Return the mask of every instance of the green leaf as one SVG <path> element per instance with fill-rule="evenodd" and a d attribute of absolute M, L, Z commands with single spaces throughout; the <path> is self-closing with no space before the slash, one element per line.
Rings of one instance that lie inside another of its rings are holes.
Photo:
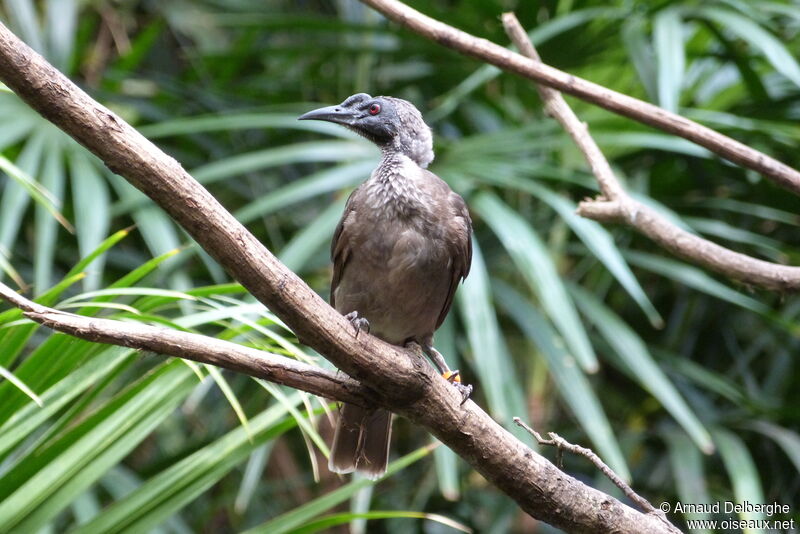
<path fill-rule="evenodd" d="M 643 310 L 654 327 L 659 328 L 663 327 L 663 320 L 647 296 L 617 247 L 610 233 L 601 225 L 594 221 L 576 215 L 576 204 L 531 180 L 525 180 L 514 177 L 509 177 L 501 179 L 502 183 L 533 194 L 551 207 L 570 227 L 592 253 L 599 259 Z"/>
<path fill-rule="evenodd" d="M 280 534 L 292 532 L 325 511 L 347 500 L 362 488 L 376 484 L 417 461 L 430 453 L 431 447 L 423 447 L 390 463 L 385 474 L 375 481 L 365 478 L 356 478 L 349 483 L 341 487 L 262 524 L 246 531 L 242 534 Z"/>
<path fill-rule="evenodd" d="M 658 68 L 658 101 L 660 106 L 668 111 L 677 112 L 679 104 L 683 79 L 685 60 L 683 34 L 683 23 L 680 10 L 675 8 L 669 8 L 658 12 L 653 19 L 654 47 Z"/>
<path fill-rule="evenodd" d="M 110 201 L 107 184 L 93 163 L 83 151 L 76 150 L 71 154 L 69 159 L 73 201 L 79 249 L 82 256 L 87 257 L 101 247 L 107 235 L 107 230 L 110 224 L 109 205 Z M 105 258 L 101 255 L 93 259 L 93 269 L 87 272 L 87 276 L 84 282 L 84 288 L 89 291 L 100 286 Z"/>
<path fill-rule="evenodd" d="M 68 71 L 69 64 L 74 48 L 77 26 L 78 6 L 75 0 L 47 0 L 45 13 L 46 17 L 46 35 L 48 44 L 49 58 L 55 67 L 64 72 Z"/>
<path fill-rule="evenodd" d="M 620 476 L 625 480 L 631 480 L 631 475 L 617 439 L 604 411 L 587 378 L 576 364 L 573 356 L 567 351 L 562 337 L 557 334 L 544 317 L 515 291 L 503 284 L 497 283 L 496 288 L 500 305 L 513 320 L 526 337 L 537 347 L 546 361 L 554 382 L 560 393 L 562 400 L 566 403 L 584 431 L 594 444 L 601 458 Z"/>
<path fill-rule="evenodd" d="M 278 255 L 278 259 L 292 271 L 300 271 L 314 254 L 330 242 L 337 223 L 342 214 L 346 198 L 342 198 L 334 202 L 320 213 L 313 221 L 298 232 L 294 236 L 283 248 Z"/>
<path fill-rule="evenodd" d="M 196 300 L 196 298 L 186 293 L 172 290 L 154 288 L 136 287 L 111 287 L 92 291 L 87 291 L 64 300 L 58 306 L 66 305 L 79 300 L 86 299 L 92 299 L 96 297 L 136 296 L 154 296 L 167 298 L 173 300 Z"/>
<path fill-rule="evenodd" d="M 274 212 L 315 196 L 335 191 L 352 186 L 366 179 L 376 164 L 371 160 L 344 164 L 312 174 L 261 196 L 234 213 L 242 223 L 247 223 L 257 218 Z"/>
<path fill-rule="evenodd" d="M 700 269 L 678 261 L 640 252 L 626 251 L 624 255 L 630 263 L 664 276 L 705 293 L 757 313 L 766 314 L 770 311 L 769 307 L 754 299 L 734 290 L 710 277 Z"/>
<path fill-rule="evenodd" d="M 217 385 L 234 411 L 249 439 L 252 440 L 253 438 L 247 417 L 236 395 L 225 378 L 220 369 L 213 365 L 205 364 L 202 366 L 208 371 L 209 375 Z"/>
<path fill-rule="evenodd" d="M 44 37 L 36 14 L 35 3 L 29 0 L 6 0 L 4 4 L 11 22 L 16 31 L 20 34 L 22 39 L 34 50 L 42 55 L 46 53 L 44 42 Z"/>
<path fill-rule="evenodd" d="M 705 504 L 711 505 L 712 501 L 707 488 L 702 455 L 696 446 L 684 433 L 677 431 L 670 431 L 665 434 L 666 442 L 668 448 L 670 464 L 677 489 L 680 502 L 701 505 Z M 687 513 L 683 516 L 688 519 L 710 519 L 710 515 L 706 513 Z M 697 529 L 701 532 L 710 532 L 710 531 Z"/>
<path fill-rule="evenodd" d="M 368 158 L 374 163 L 377 155 L 374 148 L 364 141 L 318 141 L 314 142 L 301 143 L 232 156 L 218 160 L 195 169 L 190 173 L 201 183 L 206 184 L 275 166 L 300 163 L 348 161 Z"/>
<path fill-rule="evenodd" d="M 473 256 L 470 274 L 456 294 L 456 301 L 467 336 L 472 355 L 471 364 L 481 381 L 481 388 L 488 402 L 490 413 L 508 428 L 513 430 L 513 417 L 517 415 L 526 413 L 525 396 L 510 355 L 502 336 L 492 301 L 492 294 L 486 265 L 479 245 L 473 239 Z M 514 430 L 515 435 L 529 443 L 533 441 L 522 432 Z"/>
<path fill-rule="evenodd" d="M 40 397 L 26 385 L 23 381 L 19 380 L 16 376 L 4 367 L 0 366 L 0 377 L 4 378 L 14 385 L 34 401 L 39 407 L 43 407 L 43 403 Z"/>
<path fill-rule="evenodd" d="M 641 338 L 615 314 L 591 293 L 575 285 L 571 285 L 570 289 L 584 314 L 598 328 L 599 332 L 644 389 L 651 393 L 685 430 L 689 434 L 700 449 L 707 454 L 711 454 L 714 448 L 710 435 L 695 413 L 686 402 L 676 387 L 669 379 L 654 360 Z"/>
<path fill-rule="evenodd" d="M 50 211 L 40 204 L 36 206 L 35 225 L 36 238 L 35 245 L 35 263 L 34 286 L 37 293 L 42 292 L 51 285 L 58 235 L 58 221 L 52 217 Z M 51 192 L 56 199 L 62 199 L 64 195 L 66 175 L 64 165 L 63 155 L 58 137 L 50 136 L 45 155 L 41 175 L 42 187 Z"/>
<path fill-rule="evenodd" d="M 628 14 L 627 10 L 614 7 L 602 7 L 579 10 L 565 14 L 545 22 L 529 32 L 529 36 L 534 46 L 538 46 L 553 38 L 580 26 L 599 19 L 607 19 L 611 20 L 624 17 Z M 426 120 L 432 123 L 439 121 L 455 110 L 459 103 L 477 89 L 483 86 L 501 74 L 502 70 L 492 65 L 483 65 L 452 89 L 438 98 L 440 104 L 426 116 Z M 547 57 L 543 60 L 547 64 Z"/>
<path fill-rule="evenodd" d="M 131 229 L 127 228 L 116 232 L 101 242 L 98 246 L 83 257 L 64 277 L 66 279 L 73 277 L 86 270 L 88 266 L 123 239 L 129 235 Z"/>
<path fill-rule="evenodd" d="M 386 519 L 399 518 L 420 519 L 433 521 L 449 527 L 457 531 L 471 533 L 471 529 L 462 524 L 438 514 L 408 511 L 371 511 L 364 513 L 344 513 L 325 516 L 316 520 L 312 521 L 292 530 L 292 534 L 310 534 L 327 531 L 333 527 L 346 524 L 358 519 Z"/>
<path fill-rule="evenodd" d="M 250 427 L 253 437 L 251 441 L 243 428 L 239 427 L 167 468 L 143 483 L 138 489 L 106 508 L 90 522 L 73 530 L 71 534 L 93 534 L 98 532 L 147 531 L 171 516 L 228 473 L 254 450 L 268 441 L 282 434 L 294 426 L 294 419 L 287 416 L 287 410 L 283 405 L 277 404 L 250 419 Z M 293 395 L 292 402 L 300 403 L 300 395 Z"/>
<path fill-rule="evenodd" d="M 203 133 L 222 131 L 276 129 L 290 129 L 301 130 L 348 139 L 358 139 L 357 135 L 337 125 L 316 121 L 298 121 L 298 116 L 308 110 L 306 109 L 295 114 L 269 113 L 229 113 L 168 120 L 145 126 L 139 129 L 142 134 L 150 138 L 191 135 Z"/>
<path fill-rule="evenodd" d="M 24 289 L 28 287 L 25 281 L 20 274 L 8 261 L 5 256 L 4 251 L 0 247 L 0 271 L 1 271 L 8 275 L 11 279 L 19 288 Z"/>
<path fill-rule="evenodd" d="M 115 214 L 130 213 L 134 220 L 139 231 L 144 239 L 152 255 L 160 255 L 181 247 L 181 240 L 175 225 L 165 212 L 156 206 L 143 194 L 119 176 L 108 173 L 107 177 L 119 196 L 122 200 L 122 210 L 118 205 L 112 210 Z"/>
<path fill-rule="evenodd" d="M 472 199 L 472 206 L 503 244 L 520 272 L 571 350 L 583 369 L 589 372 L 597 372 L 598 363 L 593 349 L 571 299 L 543 242 L 528 223 L 495 196 L 488 193 L 481 193 Z"/>
<path fill-rule="evenodd" d="M 796 85 L 800 86 L 800 66 L 791 53 L 780 40 L 767 31 L 758 24 L 749 19 L 729 10 L 711 7 L 693 8 L 689 13 L 715 21 L 727 30 L 760 51 L 776 70 L 788 78 Z"/>
<path fill-rule="evenodd" d="M 628 54 L 637 72 L 639 79 L 644 86 L 650 100 L 657 102 L 659 93 L 657 66 L 654 50 L 645 33 L 647 25 L 645 17 L 634 15 L 627 18 L 622 27 L 622 37 Z"/>
<path fill-rule="evenodd" d="M 765 420 L 758 420 L 747 423 L 746 427 L 760 433 L 772 439 L 776 444 L 780 446 L 795 466 L 798 472 L 800 472 L 800 434 L 792 429 L 785 428 Z"/>
<path fill-rule="evenodd" d="M 96 356 L 45 390 L 41 395 L 43 407 L 30 402 L 21 407 L 14 407 L 4 403 L 10 410 L 5 412 L 5 417 L 0 417 L 0 458 L 2 458 L 16 445 L 47 422 L 74 399 L 88 389 L 98 383 L 106 376 L 123 363 L 134 350 L 120 347 L 111 347 Z M 67 336 L 61 336 L 62 342 L 70 340 Z"/>
<path fill-rule="evenodd" d="M 1 205 L 2 209 L 0 213 L 0 245 L 10 250 L 12 243 L 15 238 L 30 197 L 50 215 L 69 231 L 73 232 L 73 227 L 64 217 L 59 210 L 58 200 L 31 176 L 37 173 L 42 160 L 47 137 L 43 131 L 39 130 L 26 143 L 18 159 L 18 165 L 0 154 L 0 169 L 10 177 L 15 185 L 9 185 L 4 192 Z"/>
<path fill-rule="evenodd" d="M 3 497 L 0 503 L 0 530 L 36 531 L 48 522 L 151 432 L 156 425 L 171 413 L 175 406 L 191 389 L 188 370 L 176 361 L 167 364 L 123 392 L 92 416 L 54 442 L 46 446 L 38 455 L 19 464 L 0 479 Z"/>
<path fill-rule="evenodd" d="M 729 431 L 721 429 L 713 429 L 712 434 L 729 477 L 733 485 L 734 502 L 739 503 L 747 502 L 754 503 L 765 503 L 762 489 L 758 470 L 754 461 L 741 438 Z M 765 518 L 763 513 L 745 510 L 738 514 L 739 518 L 745 520 L 756 520 Z M 761 529 L 743 528 L 744 534 L 754 534 Z"/>

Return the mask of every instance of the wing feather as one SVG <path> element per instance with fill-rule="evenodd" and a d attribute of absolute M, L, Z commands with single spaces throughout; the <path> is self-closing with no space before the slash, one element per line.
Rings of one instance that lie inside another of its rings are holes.
<path fill-rule="evenodd" d="M 445 199 L 440 208 L 448 211 L 450 215 L 444 222 L 445 239 L 451 260 L 450 281 L 446 297 L 436 323 L 436 329 L 442 324 L 450 310 L 458 284 L 467 277 L 470 270 L 472 257 L 472 224 L 468 209 L 462 197 L 451 190 L 445 182 L 429 171 L 424 171 L 429 175 L 430 182 L 435 184 L 440 190 L 440 197 Z"/>
<path fill-rule="evenodd" d="M 353 215 L 355 210 L 353 200 L 360 187 L 352 192 L 347 201 L 345 207 L 344 212 L 335 229 L 331 244 L 331 259 L 333 263 L 333 272 L 330 291 L 330 305 L 335 308 L 335 292 L 341 280 L 344 269 L 350 256 L 350 246 L 352 241 L 349 237 L 349 233 L 347 229 L 347 221 Z"/>

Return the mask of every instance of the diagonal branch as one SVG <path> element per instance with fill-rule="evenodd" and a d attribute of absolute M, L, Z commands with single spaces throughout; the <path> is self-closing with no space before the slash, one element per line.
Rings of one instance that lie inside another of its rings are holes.
<path fill-rule="evenodd" d="M 744 144 L 700 124 L 656 106 L 569 74 L 509 50 L 485 39 L 476 37 L 425 15 L 397 0 L 361 0 L 390 19 L 431 40 L 459 52 L 534 81 L 538 83 L 572 95 L 616 113 L 689 140 L 733 162 L 761 173 L 775 183 L 800 196 L 800 172 L 777 160 Z"/>
<path fill-rule="evenodd" d="M 277 356 L 252 348 L 207 336 L 139 323 L 83 316 L 40 305 L 20 295 L 0 281 L 0 297 L 21 310 L 26 317 L 51 329 L 90 341 L 123 346 L 191 360 L 201 363 L 210 364 L 308 392 L 328 399 L 357 404 L 365 407 L 374 406 L 378 399 L 369 390 L 347 376 L 284 357 Z"/>
<path fill-rule="evenodd" d="M 669 531 L 657 518 L 645 515 L 565 474 L 509 433 L 472 401 L 461 404 L 461 395 L 421 358 L 364 333 L 356 338 L 349 323 L 285 266 L 252 235 L 176 162 L 111 111 L 97 103 L 0 24 L 0 79 L 33 108 L 98 156 L 110 168 L 139 189 L 161 207 L 240 283 L 290 327 L 302 342 L 312 347 L 339 368 L 374 391 L 380 404 L 430 431 L 529 514 L 570 532 L 665 533 Z"/>
<path fill-rule="evenodd" d="M 598 221 L 622 223 L 632 227 L 675 255 L 741 282 L 770 290 L 783 291 L 800 289 L 800 267 L 781 265 L 757 259 L 728 249 L 677 227 L 652 209 L 630 197 L 620 184 L 605 157 L 589 133 L 587 125 L 576 116 L 559 91 L 537 84 L 537 88 L 543 100 L 547 113 L 561 124 L 584 155 L 601 188 L 602 196 L 598 199 L 582 201 L 578 206 L 578 214 Z M 540 58 L 528 36 L 513 13 L 504 13 L 503 23 L 507 33 L 519 50 L 533 61 L 540 62 Z"/>

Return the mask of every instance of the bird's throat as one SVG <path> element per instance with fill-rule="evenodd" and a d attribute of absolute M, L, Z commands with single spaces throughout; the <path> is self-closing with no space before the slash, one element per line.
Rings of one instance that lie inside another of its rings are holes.
<path fill-rule="evenodd" d="M 393 151 L 384 151 L 381 162 L 365 185 L 368 189 L 367 198 L 371 199 L 372 208 L 385 212 L 386 216 L 395 216 L 405 218 L 413 216 L 426 208 L 426 193 L 419 187 L 419 183 L 422 178 L 423 169 L 406 155 Z"/>

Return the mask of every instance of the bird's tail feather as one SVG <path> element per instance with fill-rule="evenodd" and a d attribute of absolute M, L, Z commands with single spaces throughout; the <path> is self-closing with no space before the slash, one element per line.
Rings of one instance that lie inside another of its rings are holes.
<path fill-rule="evenodd" d="M 331 471 L 339 473 L 348 473 L 357 471 L 372 479 L 376 479 L 385 473 L 388 461 L 389 447 L 391 431 L 391 412 L 384 410 L 370 410 L 349 404 L 344 404 L 340 410 L 330 455 L 329 466 Z"/>

